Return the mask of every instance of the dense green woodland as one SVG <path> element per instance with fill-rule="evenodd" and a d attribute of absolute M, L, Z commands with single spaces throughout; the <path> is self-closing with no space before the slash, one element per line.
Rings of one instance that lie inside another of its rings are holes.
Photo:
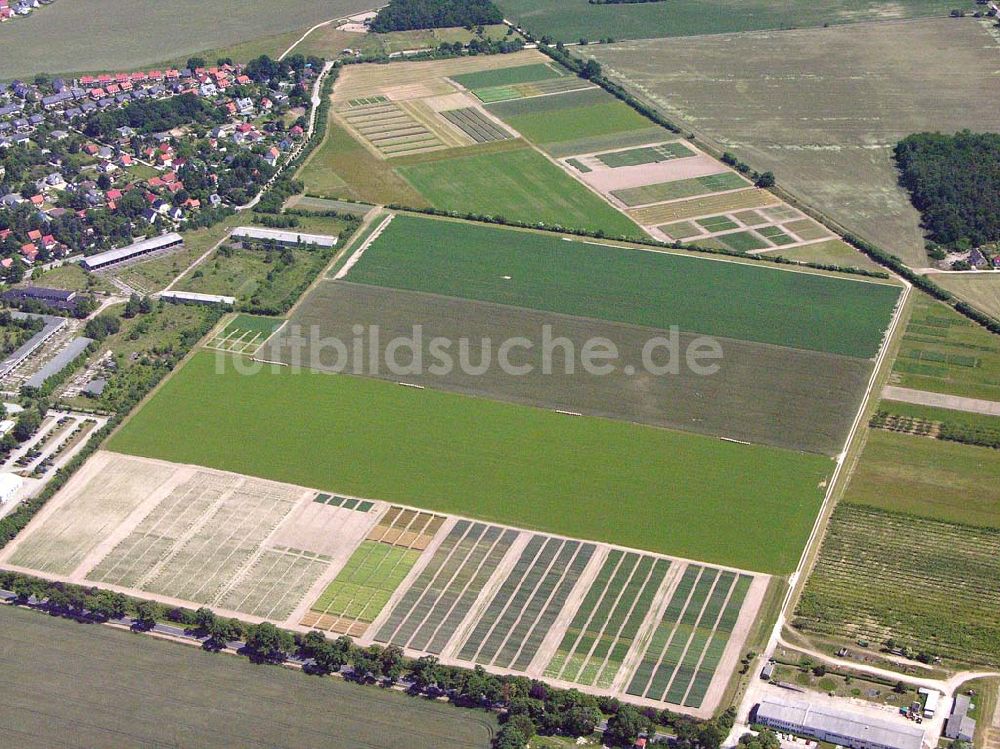
<path fill-rule="evenodd" d="M 420 29 L 475 26 L 500 23 L 504 20 L 501 11 L 489 0 L 391 0 L 388 6 L 381 10 L 371 24 L 371 30 L 380 33 Z"/>
<path fill-rule="evenodd" d="M 961 247 L 976 246 L 1000 240 L 1000 133 L 973 133 L 966 130 L 955 134 L 921 133 L 909 136 L 896 145 L 895 156 L 900 173 L 900 182 L 910 193 L 913 204 L 921 212 L 924 226 L 930 239 L 941 244 Z"/>

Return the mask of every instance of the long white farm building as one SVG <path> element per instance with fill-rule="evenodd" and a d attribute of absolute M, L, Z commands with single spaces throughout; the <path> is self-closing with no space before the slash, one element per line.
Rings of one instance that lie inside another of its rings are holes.
<path fill-rule="evenodd" d="M 777 730 L 811 737 L 852 749 L 921 749 L 924 736 L 923 729 L 902 719 L 868 717 L 864 714 L 810 702 L 768 697 L 761 700 L 756 709 L 755 722 Z"/>
<path fill-rule="evenodd" d="M 280 230 L 257 227 L 238 227 L 233 229 L 231 236 L 237 239 L 247 239 L 274 243 L 287 246 L 305 245 L 329 248 L 337 244 L 338 238 L 334 236 L 299 233 L 293 230 Z"/>
<path fill-rule="evenodd" d="M 172 232 L 163 235 L 141 240 L 123 248 L 115 249 L 93 255 L 83 259 L 82 266 L 88 270 L 98 270 L 156 252 L 179 246 L 184 242 L 180 234 Z"/>

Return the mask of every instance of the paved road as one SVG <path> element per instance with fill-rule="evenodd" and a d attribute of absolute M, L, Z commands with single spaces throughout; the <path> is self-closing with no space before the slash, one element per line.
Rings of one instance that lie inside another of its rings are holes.
<path fill-rule="evenodd" d="M 886 385 L 883 389 L 882 394 L 883 398 L 907 403 L 996 416 L 1000 416 L 1000 402 L 963 397 L 913 389 Z"/>

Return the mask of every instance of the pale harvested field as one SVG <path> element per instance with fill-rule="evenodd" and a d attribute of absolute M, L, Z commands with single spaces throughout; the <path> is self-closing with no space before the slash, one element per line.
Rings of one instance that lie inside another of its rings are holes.
<path fill-rule="evenodd" d="M 976 274 L 941 273 L 930 276 L 937 284 L 969 301 L 980 309 L 1000 320 L 1000 273 Z"/>
<path fill-rule="evenodd" d="M 776 204 L 781 201 L 768 191 L 755 188 L 736 192 L 723 193 L 653 205 L 625 211 L 628 215 L 640 225 L 647 226 L 664 224 L 685 219 L 704 217 Z"/>
<path fill-rule="evenodd" d="M 587 47 L 610 74 L 652 100 L 671 118 L 681 122 L 758 169 L 774 171 L 779 184 L 859 234 L 919 267 L 926 264 L 918 215 L 897 183 L 890 150 L 903 136 L 923 130 L 995 130 L 1000 119 L 1000 46 L 984 24 L 970 18 L 858 24 L 821 29 L 730 34 L 683 39 L 648 40 Z"/>
<path fill-rule="evenodd" d="M 450 93 L 458 90 L 433 81 L 447 76 L 508 67 L 547 62 L 549 58 L 534 50 L 525 50 L 512 54 L 475 56 L 455 59 L 396 63 L 389 65 L 351 65 L 342 70 L 335 87 L 333 101 L 338 102 L 372 95 L 387 89 L 392 91 L 394 98 L 416 98 Z M 408 90 L 408 86 L 417 87 Z"/>
<path fill-rule="evenodd" d="M 690 157 L 642 165 L 594 169 L 589 172 L 578 174 L 579 178 L 605 195 L 613 190 L 625 189 L 665 182 L 721 173 L 729 170 L 722 164 L 708 155 L 701 154 Z"/>

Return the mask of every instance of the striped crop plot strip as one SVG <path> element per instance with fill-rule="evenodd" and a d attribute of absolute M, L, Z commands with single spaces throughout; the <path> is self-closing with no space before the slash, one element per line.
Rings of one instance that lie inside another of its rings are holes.
<path fill-rule="evenodd" d="M 753 577 L 693 564 L 687 567 L 647 647 L 642 660 L 627 689 L 628 694 L 658 701 L 699 708 L 707 691 L 735 624 Z"/>
<path fill-rule="evenodd" d="M 516 563 L 459 652 L 459 658 L 467 661 L 520 670 L 527 668 L 597 547 L 592 544 L 537 535 L 533 535 Z"/>
<path fill-rule="evenodd" d="M 120 541 L 88 575 L 90 580 L 128 587 L 138 586 L 144 575 L 166 560 L 176 542 L 192 531 L 196 524 L 224 495 L 231 487 L 231 482 L 199 474 L 177 487 L 150 512 L 129 535 Z"/>
<path fill-rule="evenodd" d="M 700 707 L 734 628 L 752 580 L 750 575 L 739 575 L 711 640 L 693 677 L 689 690 L 683 700 L 683 705 L 696 708 Z"/>
<path fill-rule="evenodd" d="M 432 132 L 409 112 L 394 103 L 388 101 L 369 105 L 353 106 L 341 110 L 340 114 L 348 124 L 377 149 L 385 155 L 404 152 L 401 147 L 405 143 L 412 144 L 406 152 L 423 149 L 442 148 L 445 144 Z"/>
<path fill-rule="evenodd" d="M 288 617 L 299 602 L 306 594 L 314 581 L 320 577 L 329 564 L 329 559 L 313 553 L 296 550 L 280 550 L 269 549 L 262 552 L 253 565 L 241 579 L 216 600 L 216 604 L 222 608 L 280 621 Z"/>
<path fill-rule="evenodd" d="M 610 687 L 630 648 L 638 630 L 649 611 L 656 593 L 671 565 L 668 560 L 613 549 L 609 554 L 576 614 L 545 674 L 549 677 L 604 688 Z"/>
<path fill-rule="evenodd" d="M 396 605 L 375 636 L 374 640 L 439 654 L 454 634 L 518 533 L 512 530 L 460 519 L 453 527 L 419 575 Z"/>
<path fill-rule="evenodd" d="M 512 139 L 512 134 L 488 118 L 478 109 L 471 107 L 442 111 L 442 116 L 478 143 L 484 143 Z"/>

